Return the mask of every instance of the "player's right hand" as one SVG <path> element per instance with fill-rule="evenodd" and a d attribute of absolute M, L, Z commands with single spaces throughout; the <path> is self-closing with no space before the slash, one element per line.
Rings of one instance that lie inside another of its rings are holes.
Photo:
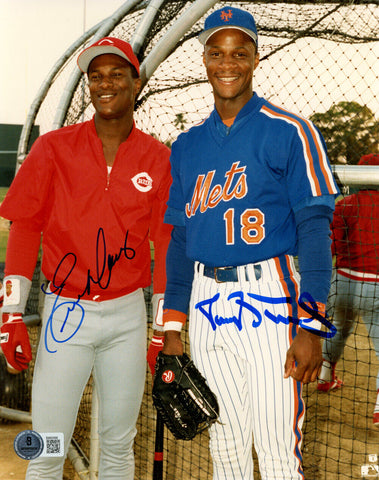
<path fill-rule="evenodd" d="M 183 345 L 181 338 L 180 332 L 172 330 L 165 331 L 164 347 L 163 345 L 162 353 L 168 355 L 183 355 L 184 350 Z"/>
<path fill-rule="evenodd" d="M 7 368 L 10 373 L 19 373 L 23 370 L 27 369 L 29 363 L 32 359 L 32 355 L 28 332 L 21 313 L 2 313 L 2 324 L 0 328 L 1 347 L 7 362 Z"/>
<path fill-rule="evenodd" d="M 187 317 L 185 313 L 172 309 L 165 309 L 163 312 L 164 336 L 164 345 L 161 353 L 168 355 L 183 355 L 184 350 L 183 345 L 181 338 L 181 328 L 185 323 Z"/>

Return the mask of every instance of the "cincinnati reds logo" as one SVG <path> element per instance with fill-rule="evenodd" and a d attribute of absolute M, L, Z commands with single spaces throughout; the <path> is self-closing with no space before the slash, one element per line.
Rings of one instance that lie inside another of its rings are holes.
<path fill-rule="evenodd" d="M 131 179 L 136 189 L 142 192 L 147 192 L 151 190 L 152 188 L 153 181 L 151 177 L 146 172 L 142 172 L 136 175 Z"/>
<path fill-rule="evenodd" d="M 173 371 L 171 370 L 166 370 L 162 375 L 162 380 L 166 383 L 171 383 L 174 381 L 175 377 L 175 375 Z"/>
<path fill-rule="evenodd" d="M 225 175 L 226 179 L 224 185 L 214 185 L 212 188 L 212 182 L 216 171 L 211 171 L 204 175 L 198 175 L 191 202 L 186 204 L 185 209 L 186 216 L 189 218 L 195 215 L 197 210 L 200 209 L 200 213 L 204 213 L 209 208 L 214 208 L 222 201 L 227 202 L 234 198 L 240 199 L 246 195 L 248 190 L 246 179 L 246 166 L 239 167 L 239 162 L 234 162 L 229 171 L 227 171 Z"/>
<path fill-rule="evenodd" d="M 232 18 L 233 14 L 231 10 L 225 11 L 223 9 L 220 16 L 222 21 L 227 22 Z"/>

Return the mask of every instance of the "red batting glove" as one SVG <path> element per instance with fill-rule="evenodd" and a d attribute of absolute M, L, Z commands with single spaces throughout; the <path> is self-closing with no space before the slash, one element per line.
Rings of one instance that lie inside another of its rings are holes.
<path fill-rule="evenodd" d="M 147 361 L 149 365 L 152 374 L 154 377 L 155 369 L 156 359 L 159 352 L 163 349 L 164 341 L 164 336 L 161 336 L 153 335 L 152 339 L 147 352 Z"/>
<path fill-rule="evenodd" d="M 1 347 L 7 362 L 8 371 L 11 373 L 19 373 L 23 370 L 27 369 L 29 363 L 32 359 L 32 355 L 28 332 L 21 313 L 2 313 L 2 324 L 0 328 Z"/>

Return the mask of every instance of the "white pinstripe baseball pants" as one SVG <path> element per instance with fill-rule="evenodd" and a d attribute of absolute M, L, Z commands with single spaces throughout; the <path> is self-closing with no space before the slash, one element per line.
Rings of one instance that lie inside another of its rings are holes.
<path fill-rule="evenodd" d="M 299 276 L 295 271 L 292 258 L 285 256 L 286 271 L 281 269 L 280 262 L 273 259 L 260 263 L 261 277 L 256 281 L 254 266 L 247 266 L 249 281 L 245 275 L 245 267 L 239 267 L 239 281 L 220 283 L 203 275 L 203 265 L 196 263 L 190 309 L 190 334 L 191 356 L 217 396 L 220 406 L 220 421 L 210 428 L 210 448 L 213 461 L 213 480 L 253 480 L 252 439 L 257 453 L 262 480 L 304 480 L 301 464 L 301 430 L 304 413 L 304 404 L 301 397 L 301 384 L 291 379 L 283 379 L 286 354 L 297 328 L 292 324 L 276 323 L 264 313 L 265 308 L 275 315 L 282 314 L 286 319 L 290 313 L 286 303 L 272 304 L 266 299 L 284 297 L 298 289 Z M 264 300 L 249 298 L 248 294 L 263 296 Z M 249 304 L 252 309 L 244 305 L 241 311 L 241 301 Z M 201 309 L 197 303 L 204 302 Z"/>

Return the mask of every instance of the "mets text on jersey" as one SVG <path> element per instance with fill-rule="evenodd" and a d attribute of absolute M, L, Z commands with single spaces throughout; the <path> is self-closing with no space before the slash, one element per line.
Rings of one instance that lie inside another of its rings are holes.
<path fill-rule="evenodd" d="M 212 181 L 216 171 L 211 171 L 204 175 L 198 175 L 198 176 L 190 206 L 187 202 L 185 210 L 187 217 L 189 218 L 194 215 L 199 207 L 200 205 L 200 212 L 203 213 L 209 208 L 214 208 L 222 201 L 226 202 L 234 198 L 243 198 L 247 193 L 248 189 L 245 171 L 247 166 L 239 167 L 239 162 L 234 162 L 229 171 L 225 173 L 226 180 L 223 186 L 217 184 L 212 187 Z M 238 179 L 234 179 L 238 174 Z"/>

